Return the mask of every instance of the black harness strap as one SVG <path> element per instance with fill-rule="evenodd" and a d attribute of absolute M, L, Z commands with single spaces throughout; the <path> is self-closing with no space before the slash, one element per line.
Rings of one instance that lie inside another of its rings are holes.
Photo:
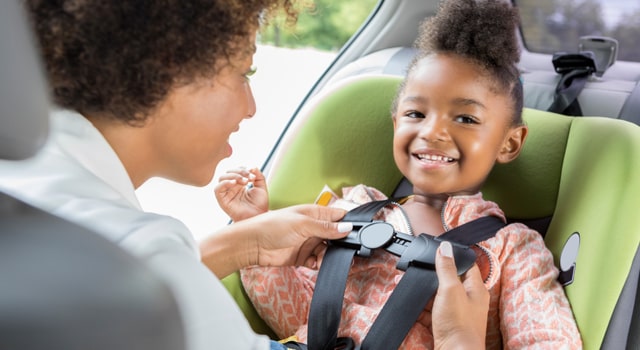
<path fill-rule="evenodd" d="M 456 228 L 446 232 L 439 236 L 438 239 L 445 240 L 468 246 L 478 243 L 493 237 L 505 224 L 501 219 L 493 216 L 487 216 L 469 222 L 459 226 Z"/>
<path fill-rule="evenodd" d="M 397 267 L 405 272 L 399 283 L 380 312 L 359 349 L 367 350 L 382 349 L 386 350 L 398 348 L 437 289 L 438 282 L 435 270 L 435 252 L 442 240 L 452 241 L 459 275 L 463 273 L 475 263 L 475 255 L 469 246 L 494 236 L 497 231 L 506 225 L 497 217 L 483 217 L 455 228 L 438 237 L 422 234 L 416 237 L 396 232 L 393 237 L 384 240 L 379 246 L 400 257 Z M 334 350 L 339 343 L 345 344 L 343 339 L 337 337 L 347 277 L 354 255 L 369 256 L 371 247 L 360 247 L 350 239 L 338 244 L 339 240 L 329 245 L 319 272 L 309 314 L 308 345 L 309 350 Z M 352 221 L 360 224 L 372 221 L 374 215 L 393 200 L 386 200 L 367 203 L 348 212 L 343 221 Z M 367 226 L 363 226 L 356 234 L 361 241 L 365 242 L 364 233 Z M 376 234 L 386 231 L 368 230 Z"/>
<path fill-rule="evenodd" d="M 392 199 L 385 199 L 387 200 L 382 200 L 365 203 L 347 212 L 342 220 L 342 221 L 353 222 L 368 222 L 372 221 L 374 215 L 381 209 L 387 205 L 395 201 Z"/>
<path fill-rule="evenodd" d="M 338 331 L 347 279 L 349 269 L 356 251 L 345 247 L 337 246 L 333 246 L 326 251 L 317 279 L 310 307 L 309 316 L 309 320 L 313 320 L 308 327 L 308 348 L 312 350 L 331 350 L 335 349 L 338 338 Z"/>
<path fill-rule="evenodd" d="M 313 326 L 309 325 L 308 330 L 308 349 L 329 350 L 335 349 L 338 339 L 337 334 L 340 320 L 346 282 L 353 258 L 357 251 L 352 249 L 336 245 L 332 245 L 326 252 L 317 279 L 316 285 L 310 307 L 309 319 L 313 321 Z M 341 221 L 357 222 L 371 221 L 373 216 L 386 205 L 392 202 L 391 199 L 366 203 L 347 212 Z"/>
<path fill-rule="evenodd" d="M 362 343 L 361 349 L 398 349 L 406 336 L 431 298 L 437 290 L 439 284 L 435 270 L 427 269 L 411 265 L 406 271 L 398 284 L 381 310 Z"/>

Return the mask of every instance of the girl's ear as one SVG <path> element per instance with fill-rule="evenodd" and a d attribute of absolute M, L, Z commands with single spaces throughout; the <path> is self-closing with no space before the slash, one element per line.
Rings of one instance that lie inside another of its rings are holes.
<path fill-rule="evenodd" d="M 528 133 L 528 127 L 524 125 L 511 128 L 506 136 L 505 140 L 499 153 L 497 159 L 497 163 L 508 163 L 512 161 L 517 158 L 521 151 Z"/>

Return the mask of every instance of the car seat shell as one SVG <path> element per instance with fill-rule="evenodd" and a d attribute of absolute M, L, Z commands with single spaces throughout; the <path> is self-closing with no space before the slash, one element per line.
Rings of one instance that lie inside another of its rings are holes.
<path fill-rule="evenodd" d="M 638 277 L 630 275 L 640 239 L 640 216 L 636 214 L 640 195 L 640 184 L 637 180 L 640 169 L 640 127 L 629 122 L 605 117 L 571 117 L 525 108 L 523 116 L 529 127 L 529 135 L 521 154 L 513 163 L 496 166 L 481 190 L 485 197 L 498 203 L 512 221 L 551 218 L 545 240 L 558 265 L 565 243 L 577 232 L 581 240 L 576 259 L 573 282 L 565 288 L 582 335 L 585 349 L 597 349 L 602 345 L 626 281 Z M 363 183 L 379 188 L 389 196 L 403 180 L 393 161 L 391 141 L 393 135 L 390 107 L 402 78 L 389 75 L 363 75 L 339 81 L 314 98 L 303 110 L 284 138 L 268 171 L 271 209 L 314 201 L 325 185 L 337 192 L 341 187 Z M 635 308 L 635 292 L 626 304 L 631 311 Z M 628 328 L 621 333 L 628 333 L 630 322 L 626 315 L 620 324 Z M 237 274 L 226 281 L 232 289 L 233 279 L 238 283 Z M 626 343 L 626 339 L 619 339 L 619 343 Z"/>

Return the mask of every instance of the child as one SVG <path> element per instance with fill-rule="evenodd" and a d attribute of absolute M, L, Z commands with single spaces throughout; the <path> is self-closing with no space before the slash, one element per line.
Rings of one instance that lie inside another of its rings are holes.
<path fill-rule="evenodd" d="M 445 2 L 436 16 L 423 24 L 416 45 L 419 51 L 400 88 L 392 109 L 394 130 L 393 155 L 398 168 L 413 185 L 413 194 L 401 204 L 386 206 L 376 217 L 389 222 L 399 231 L 416 235 L 426 233 L 436 236 L 469 221 L 491 215 L 504 218 L 504 214 L 495 203 L 483 200 L 480 188 L 495 163 L 508 163 L 519 155 L 528 131 L 522 120 L 522 86 L 516 64 L 519 59 L 519 49 L 514 30 L 518 20 L 517 11 L 506 2 L 487 0 L 450 0 Z M 488 349 L 514 348 L 581 349 L 581 339 L 565 294 L 557 279 L 558 272 L 541 236 L 523 224 L 511 224 L 498 231 L 495 237 L 474 245 L 485 284 L 491 295 L 487 322 L 486 343 Z M 255 268 L 242 270 L 242 281 L 259 313 L 280 337 L 295 335 L 306 343 L 307 317 L 318 271 L 307 268 Z M 355 258 L 347 280 L 339 336 L 348 336 L 360 343 L 404 272 L 395 268 L 398 258 L 384 251 L 375 251 L 371 258 Z M 267 192 L 263 174 L 253 169 L 233 171 L 222 177 L 215 191 L 221 206 L 235 221 L 267 210 Z M 429 305 L 420 319 L 409 332 L 402 345 L 403 349 L 433 349 Z M 332 205 L 349 209 L 366 202 L 386 198 L 381 192 L 363 185 L 343 189 L 343 198 L 334 200 Z M 248 190 L 244 185 L 253 181 L 254 187 Z"/>

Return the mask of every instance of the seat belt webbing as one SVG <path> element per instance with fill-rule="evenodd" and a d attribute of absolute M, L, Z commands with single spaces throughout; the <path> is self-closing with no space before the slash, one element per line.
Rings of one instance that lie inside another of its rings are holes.
<path fill-rule="evenodd" d="M 308 326 L 308 338 L 307 343 L 310 350 L 333 350 L 336 344 L 339 325 L 347 278 L 351 263 L 356 252 L 355 250 L 338 246 L 330 246 L 326 251 L 321 268 L 316 279 L 322 283 L 316 283 L 309 311 L 309 320 L 315 320 Z M 374 201 L 363 204 L 347 212 L 341 221 L 356 222 L 369 222 L 380 209 L 392 202 L 391 198 L 386 200 Z"/>
<path fill-rule="evenodd" d="M 573 116 L 583 116 L 577 97 L 583 89 L 588 79 L 592 72 L 590 69 L 575 69 L 563 75 L 557 85 L 555 92 L 554 100 L 547 110 L 550 112 Z"/>
<path fill-rule="evenodd" d="M 439 284 L 436 271 L 413 266 L 409 266 L 398 284 L 381 310 L 362 343 L 361 349 L 398 349 L 433 295 L 437 290 Z"/>
<path fill-rule="evenodd" d="M 308 329 L 308 348 L 314 350 L 334 350 L 338 336 L 338 331 L 347 279 L 349 269 L 356 251 L 348 248 L 337 246 L 333 246 L 327 250 L 323 259 L 322 267 L 318 273 L 317 282 L 315 288 L 310 307 L 309 316 L 309 320 L 313 320 L 313 327 L 310 322 Z"/>
<path fill-rule="evenodd" d="M 363 204 L 347 212 L 341 221 L 352 222 L 368 222 L 372 221 L 374 215 L 381 209 L 385 206 L 393 202 L 393 199 L 382 200 L 369 202 Z"/>
<path fill-rule="evenodd" d="M 494 216 L 489 216 L 485 217 L 482 217 L 464 224 L 444 233 L 438 237 L 438 239 L 452 242 L 468 246 L 481 242 L 495 236 L 496 232 L 506 225 L 501 219 Z"/>

